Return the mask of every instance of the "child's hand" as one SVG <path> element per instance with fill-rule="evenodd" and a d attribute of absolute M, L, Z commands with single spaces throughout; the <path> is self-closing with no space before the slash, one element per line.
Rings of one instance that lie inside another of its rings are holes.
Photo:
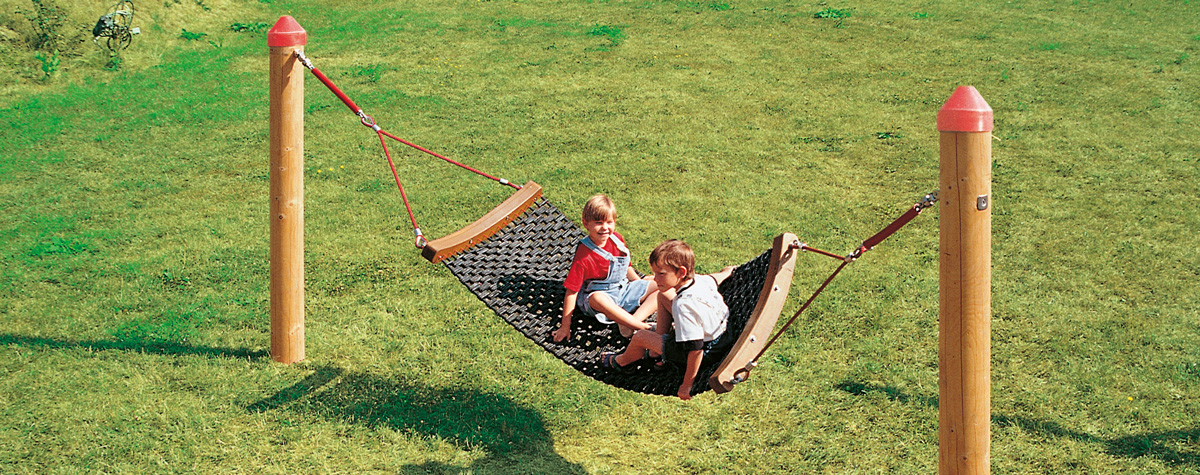
<path fill-rule="evenodd" d="M 570 326 L 562 326 L 553 333 L 553 342 L 561 342 L 569 338 L 570 334 Z"/>
<path fill-rule="evenodd" d="M 678 397 L 682 400 L 686 401 L 692 399 L 691 390 L 691 385 L 685 385 L 680 387 L 678 393 Z"/>

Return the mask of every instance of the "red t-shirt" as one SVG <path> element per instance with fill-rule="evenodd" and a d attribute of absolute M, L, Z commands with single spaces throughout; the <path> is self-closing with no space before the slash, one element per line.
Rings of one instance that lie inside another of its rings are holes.
<path fill-rule="evenodd" d="M 609 273 L 609 261 L 580 242 L 577 248 L 567 277 L 563 285 L 568 291 L 577 292 L 581 289 L 584 282 L 588 280 L 606 278 Z M 613 235 L 602 248 L 614 256 L 623 256 L 614 241 L 614 237 L 622 242 L 626 242 L 622 236 L 614 231 Z"/>

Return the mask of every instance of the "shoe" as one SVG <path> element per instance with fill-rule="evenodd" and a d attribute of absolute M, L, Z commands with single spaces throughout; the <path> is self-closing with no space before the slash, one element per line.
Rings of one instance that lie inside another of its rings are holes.
<path fill-rule="evenodd" d="M 619 373 L 626 373 L 630 370 L 616 362 L 617 353 L 611 352 L 605 352 L 601 354 L 600 360 L 601 366 L 612 370 Z"/>

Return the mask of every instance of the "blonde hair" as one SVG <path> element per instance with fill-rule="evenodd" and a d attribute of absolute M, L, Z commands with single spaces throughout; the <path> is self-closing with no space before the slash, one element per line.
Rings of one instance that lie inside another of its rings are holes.
<path fill-rule="evenodd" d="M 682 267 L 687 269 L 688 273 L 688 278 L 693 278 L 695 271 L 695 259 L 693 251 L 687 243 L 677 239 L 671 239 L 659 244 L 651 253 L 649 257 L 649 261 L 651 265 L 659 267 L 668 267 L 673 270 L 677 270 Z"/>
<path fill-rule="evenodd" d="M 616 215 L 615 205 L 609 197 L 603 194 L 599 194 L 590 198 L 586 203 L 583 209 L 582 218 L 585 221 L 602 221 L 611 217 L 615 219 Z"/>

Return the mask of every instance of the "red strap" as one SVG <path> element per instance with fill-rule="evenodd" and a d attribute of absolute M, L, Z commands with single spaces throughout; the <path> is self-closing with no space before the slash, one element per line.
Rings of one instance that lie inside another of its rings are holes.
<path fill-rule="evenodd" d="M 484 177 L 519 190 L 521 187 L 504 179 L 493 176 L 461 163 L 402 139 L 385 131 L 375 123 L 374 119 L 367 115 L 343 92 L 325 75 L 308 60 L 300 50 L 296 54 L 304 66 L 308 69 L 353 112 L 360 117 L 363 125 L 370 127 L 378 133 L 386 136 L 413 148 L 438 158 Z"/>
<path fill-rule="evenodd" d="M 864 241 L 860 249 L 862 251 L 870 250 L 901 228 L 914 218 L 921 212 L 921 208 L 915 206 L 902 215 L 881 231 Z"/>

